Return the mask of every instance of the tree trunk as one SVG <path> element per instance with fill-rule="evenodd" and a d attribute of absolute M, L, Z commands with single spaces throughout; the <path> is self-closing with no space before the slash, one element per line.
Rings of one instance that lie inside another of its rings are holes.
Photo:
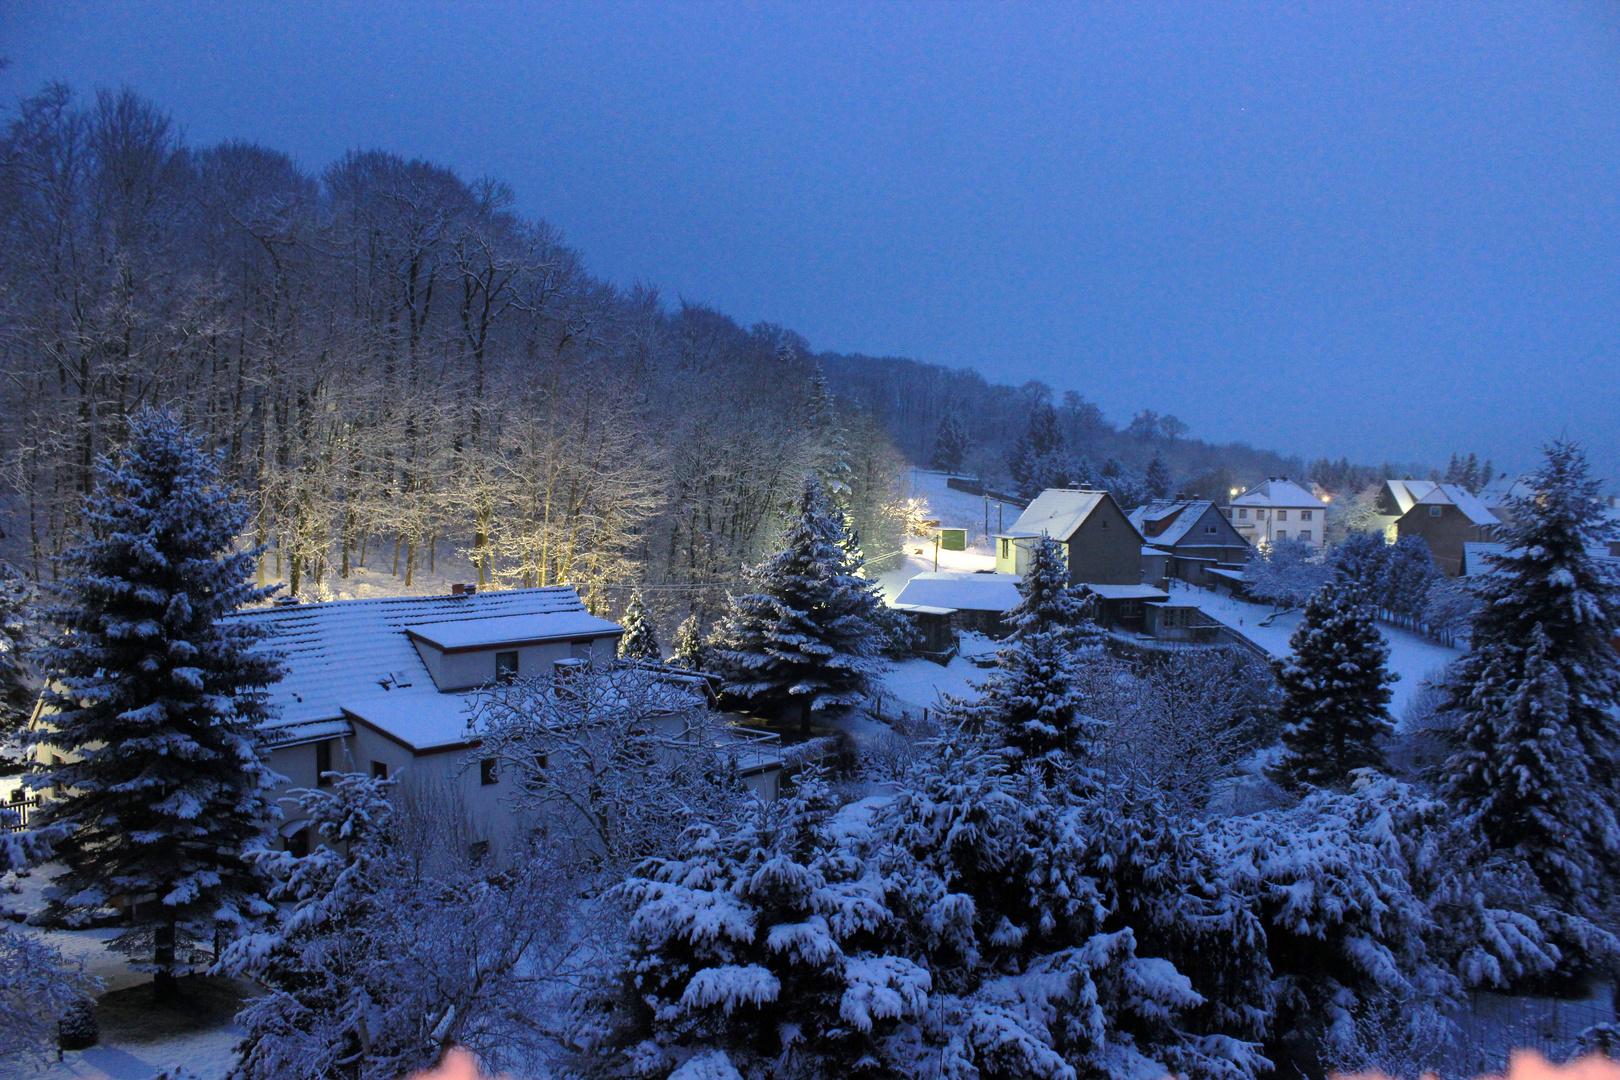
<path fill-rule="evenodd" d="M 178 986 L 174 971 L 176 940 L 176 926 L 172 921 L 159 924 L 154 930 L 154 964 L 160 969 L 154 973 L 153 990 L 153 1001 L 159 1004 L 169 1003 L 178 999 Z"/>

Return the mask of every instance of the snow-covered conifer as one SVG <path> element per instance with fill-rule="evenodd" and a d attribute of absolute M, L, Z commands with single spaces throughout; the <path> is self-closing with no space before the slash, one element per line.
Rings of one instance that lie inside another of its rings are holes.
<path fill-rule="evenodd" d="M 1042 537 L 1033 548 L 1027 570 L 1017 586 L 1022 600 L 1008 612 L 1007 620 L 1013 627 L 1011 640 L 1021 641 L 1038 634 L 1056 632 L 1074 646 L 1095 645 L 1102 635 L 1096 624 L 1094 602 L 1071 585 L 1066 553 L 1062 544 L 1048 537 Z"/>
<path fill-rule="evenodd" d="M 909 943 L 888 908 L 881 868 L 862 857 L 856 823 L 837 820 L 830 789 L 811 773 L 790 797 L 771 804 L 750 801 L 725 827 L 702 823 L 688 830 L 676 858 L 650 861 L 620 889 L 636 908 L 630 923 L 629 1010 L 621 1036 L 636 1075 L 666 1078 L 700 1055 L 714 1075 L 739 1075 L 750 1080 L 792 1075 L 834 1077 L 869 1069 L 892 1056 L 894 1037 L 919 1020 L 933 985 L 925 968 L 904 954 Z"/>
<path fill-rule="evenodd" d="M 817 364 L 813 370 L 806 402 L 806 429 L 811 437 L 812 472 L 822 481 L 828 502 L 844 508 L 853 488 L 854 472 L 847 430 L 838 415 L 836 401 L 821 366 Z"/>
<path fill-rule="evenodd" d="M 999 649 L 996 666 L 973 699 L 942 695 L 942 716 L 1005 747 L 1020 762 L 1039 769 L 1048 783 L 1069 783 L 1090 774 L 1094 749 L 1104 725 L 1085 713 L 1076 670 L 1077 659 L 1064 634 L 1056 629 L 1034 632 Z"/>
<path fill-rule="evenodd" d="M 1331 550 L 1328 556 L 1328 564 L 1337 580 L 1359 587 L 1376 600 L 1383 585 L 1391 549 L 1382 536 L 1364 532 L 1354 532 Z"/>
<path fill-rule="evenodd" d="M 1426 606 L 1430 589 L 1441 576 L 1427 543 L 1421 536 L 1408 535 L 1399 538 L 1389 550 L 1381 590 L 1372 599 L 1379 606 L 1395 614 L 1415 617 L 1423 612 Z"/>
<path fill-rule="evenodd" d="M 656 635 L 656 630 L 645 608 L 640 589 L 633 591 L 625 609 L 622 619 L 624 634 L 619 643 L 619 655 L 627 659 L 660 661 L 662 657 Z"/>
<path fill-rule="evenodd" d="M 707 647 L 702 628 L 702 621 L 699 613 L 693 612 L 677 627 L 673 663 L 691 670 L 704 670 L 706 662 Z"/>
<path fill-rule="evenodd" d="M 881 635 L 875 631 L 879 601 L 875 582 L 859 575 L 863 561 L 853 549 L 841 514 L 828 503 L 821 480 L 807 476 L 796 514 L 782 535 L 783 549 L 746 573 L 751 591 L 731 597 L 730 608 L 708 655 L 711 667 L 726 679 L 726 691 L 757 705 L 797 707 L 803 727 L 808 731 L 813 710 L 858 701 L 880 664 Z"/>
<path fill-rule="evenodd" d="M 1459 748 L 1443 769 L 1444 789 L 1496 849 L 1516 853 L 1533 867 L 1543 887 L 1564 909 L 1585 914 L 1613 892 L 1614 874 L 1620 860 L 1620 660 L 1610 645 L 1620 618 L 1620 586 L 1608 566 L 1590 553 L 1608 542 L 1611 530 L 1581 450 L 1562 440 L 1547 447 L 1544 464 L 1531 480 L 1532 496 L 1509 500 L 1508 553 L 1491 559 L 1493 571 L 1480 577 L 1477 587 L 1482 604 L 1471 627 L 1472 649 L 1451 669 L 1445 706 L 1455 717 Z"/>
<path fill-rule="evenodd" d="M 275 779 L 258 757 L 259 726 L 267 716 L 265 688 L 280 675 L 279 659 L 261 644 L 260 626 L 223 617 L 270 594 L 249 584 L 256 554 L 233 546 L 250 513 L 219 480 L 218 461 L 168 412 L 148 412 L 131 420 L 128 443 L 116 457 L 98 462 L 98 490 L 85 501 L 88 535 L 62 558 L 66 573 L 56 590 L 63 603 L 44 614 L 67 633 L 36 655 L 50 681 L 44 694 L 50 720 L 30 737 L 61 760 L 31 779 L 55 792 L 37 812 L 38 825 L 70 829 L 54 855 L 63 868 L 46 894 L 51 912 L 67 921 L 119 899 L 136 899 L 136 925 L 117 939 L 130 952 L 150 946 L 158 994 L 173 992 L 175 972 L 189 968 L 189 942 L 234 933 L 266 910 L 259 876 L 249 858 L 273 812 L 266 796 Z"/>
<path fill-rule="evenodd" d="M 962 468 L 969 445 L 969 437 L 965 426 L 954 412 L 947 412 L 942 418 L 937 432 L 931 463 L 933 468 L 953 472 Z"/>
<path fill-rule="evenodd" d="M 1290 639 L 1291 655 L 1272 664 L 1284 696 L 1279 707 L 1284 752 L 1273 772 L 1283 783 L 1327 787 L 1345 783 L 1353 770 L 1383 765 L 1384 756 L 1378 741 L 1394 731 L 1388 708 L 1391 697 L 1390 685 L 1399 677 L 1387 670 L 1388 651 L 1358 586 L 1332 582 L 1322 588 L 1307 604 L 1301 624 Z"/>
<path fill-rule="evenodd" d="M 1161 457 L 1155 456 L 1148 466 L 1143 477 L 1143 484 L 1146 494 L 1153 499 L 1160 500 L 1168 498 L 1172 491 L 1174 481 L 1168 466 Z"/>

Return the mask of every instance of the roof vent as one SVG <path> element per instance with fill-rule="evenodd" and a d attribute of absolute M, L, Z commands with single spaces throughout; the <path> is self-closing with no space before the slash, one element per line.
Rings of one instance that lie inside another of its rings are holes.
<path fill-rule="evenodd" d="M 450 595 L 454 597 L 471 596 L 476 594 L 477 588 L 476 584 L 468 584 L 456 583 L 451 585 L 451 591 Z"/>
<path fill-rule="evenodd" d="M 300 600 L 298 596 L 294 595 L 276 597 L 273 601 L 273 606 L 278 607 L 288 607 L 300 605 Z"/>

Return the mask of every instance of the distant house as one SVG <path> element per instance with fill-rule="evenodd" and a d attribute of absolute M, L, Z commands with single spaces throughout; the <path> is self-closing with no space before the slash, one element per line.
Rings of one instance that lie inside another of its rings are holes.
<path fill-rule="evenodd" d="M 1140 585 L 1142 580 L 1141 550 L 1144 539 L 1108 492 L 1082 489 L 1046 489 L 1026 508 L 1010 530 L 995 536 L 997 574 L 1023 576 L 1036 542 L 1042 537 L 1050 537 L 1065 546 L 1071 584 Z"/>
<path fill-rule="evenodd" d="M 1020 578 L 1007 574 L 964 571 L 922 572 L 909 580 L 891 606 L 912 615 L 925 636 L 930 638 L 929 651 L 942 651 L 947 648 L 939 628 L 941 619 L 947 621 L 950 629 L 974 631 L 997 637 L 1005 636 L 1008 630 L 1004 617 L 1022 599 L 1018 589 Z"/>
<path fill-rule="evenodd" d="M 1502 520 L 1478 498 L 1459 485 L 1410 480 L 1387 480 L 1379 498 L 1378 509 L 1383 516 L 1394 515 L 1393 539 L 1413 535 L 1422 537 L 1428 545 L 1438 569 L 1454 578 L 1464 572 L 1465 544 L 1495 542 Z"/>
<path fill-rule="evenodd" d="M 1195 585 L 1206 586 L 1215 583 L 1205 572 L 1216 567 L 1239 570 L 1246 562 L 1251 546 L 1213 502 L 1205 500 L 1166 500 L 1153 502 L 1130 511 L 1129 520 L 1141 532 L 1148 546 L 1143 549 L 1144 571 L 1154 563 L 1150 551 L 1160 556 L 1168 556 L 1163 575 L 1153 580 L 1144 572 L 1143 583 L 1162 584 L 1164 577 L 1175 577 Z"/>
<path fill-rule="evenodd" d="M 423 779 L 458 790 L 476 826 L 497 839 L 515 825 L 495 761 L 478 759 L 472 716 L 476 690 L 506 675 L 549 676 L 560 666 L 601 665 L 614 656 L 622 627 L 588 613 L 573 588 L 552 587 L 425 597 L 407 597 L 279 606 L 240 612 L 230 617 L 275 630 L 274 646 L 285 655 L 286 675 L 268 691 L 280 717 L 267 732 L 268 765 L 293 787 L 315 788 L 323 771 L 358 771 L 381 777 Z M 766 797 L 774 797 L 781 759 L 757 750 L 738 763 L 746 784 Z M 289 817 L 280 830 L 291 849 L 307 845 L 310 840 L 290 801 L 282 804 Z"/>
<path fill-rule="evenodd" d="M 1285 477 L 1272 477 L 1231 499 L 1225 513 L 1236 532 L 1250 545 L 1293 539 L 1303 541 L 1319 548 L 1325 547 L 1326 506 L 1322 499 Z"/>

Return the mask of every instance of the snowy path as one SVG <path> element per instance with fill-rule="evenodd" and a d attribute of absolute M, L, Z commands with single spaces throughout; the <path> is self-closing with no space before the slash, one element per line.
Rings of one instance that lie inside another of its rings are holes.
<path fill-rule="evenodd" d="M 1174 602 L 1193 604 L 1213 617 L 1241 632 L 1278 658 L 1290 654 L 1289 640 L 1301 621 L 1301 612 L 1295 611 L 1277 617 L 1269 628 L 1258 624 L 1273 612 L 1269 606 L 1249 603 L 1197 588 L 1172 580 L 1171 589 Z M 1441 645 L 1426 638 L 1380 622 L 1377 627 L 1390 648 L 1389 668 L 1402 676 L 1394 686 L 1391 713 L 1398 721 L 1403 717 L 1408 704 L 1425 680 L 1438 676 L 1445 665 L 1463 654 L 1461 650 Z"/>

